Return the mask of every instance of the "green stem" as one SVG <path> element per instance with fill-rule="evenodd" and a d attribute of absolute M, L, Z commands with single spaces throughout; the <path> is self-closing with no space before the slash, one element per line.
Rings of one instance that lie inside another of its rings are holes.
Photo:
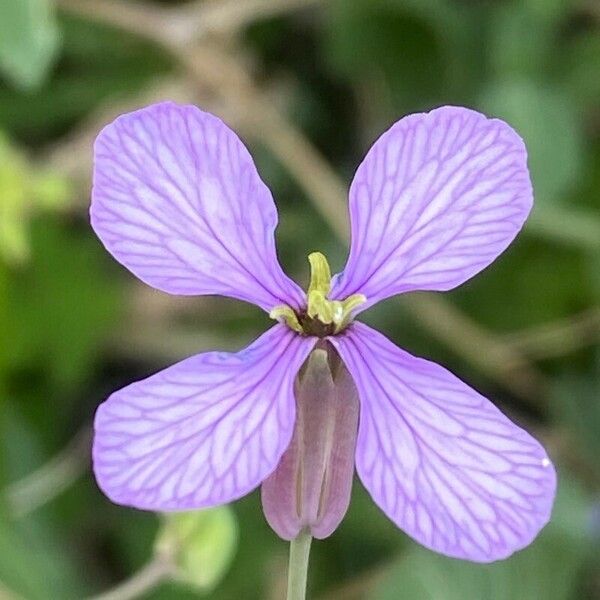
<path fill-rule="evenodd" d="M 287 600 L 305 600 L 306 596 L 309 556 L 312 537 L 307 531 L 302 531 L 295 539 L 290 542 L 290 548 L 288 574 L 288 579 Z"/>

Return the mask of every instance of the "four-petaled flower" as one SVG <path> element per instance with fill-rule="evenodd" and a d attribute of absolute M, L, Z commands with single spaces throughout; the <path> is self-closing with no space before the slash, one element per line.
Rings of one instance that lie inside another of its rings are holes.
<path fill-rule="evenodd" d="M 195 509 L 229 502 L 252 491 L 274 471 L 292 438 L 296 415 L 294 381 L 315 345 L 333 347 L 350 373 L 361 400 L 355 459 L 357 473 L 377 504 L 394 523 L 424 546 L 453 557 L 485 562 L 500 559 L 529 544 L 549 519 L 557 481 L 554 469 L 541 445 L 507 418 L 485 398 L 440 366 L 402 351 L 380 333 L 353 319 L 359 312 L 392 295 L 418 290 L 444 291 L 457 287 L 490 264 L 514 239 L 532 207 L 532 192 L 523 141 L 506 123 L 464 108 L 446 107 L 402 118 L 376 141 L 357 171 L 350 188 L 351 246 L 345 270 L 331 279 L 324 256 L 311 253 L 312 280 L 307 294 L 283 273 L 276 255 L 274 236 L 278 216 L 273 200 L 240 139 L 219 119 L 192 106 L 161 103 L 120 117 L 103 129 L 96 142 L 91 214 L 92 226 L 110 253 L 145 283 L 168 293 L 186 295 L 221 294 L 256 304 L 279 322 L 239 353 L 209 352 L 192 357 L 114 393 L 99 408 L 95 420 L 94 469 L 100 487 L 115 503 L 159 511 Z"/>

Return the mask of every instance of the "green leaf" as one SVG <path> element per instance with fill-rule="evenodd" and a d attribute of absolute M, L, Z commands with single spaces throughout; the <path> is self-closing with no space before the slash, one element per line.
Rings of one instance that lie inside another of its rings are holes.
<path fill-rule="evenodd" d="M 155 544 L 156 553 L 175 563 L 177 580 L 205 592 L 212 590 L 219 582 L 229 567 L 238 543 L 237 521 L 230 507 L 223 506 L 213 509 L 181 513 L 166 514 Z"/>
<path fill-rule="evenodd" d="M 23 541 L 3 514 L 0 518 L 0 580 L 2 584 L 11 590 L 25 594 L 33 600 L 47 598 L 48 589 L 38 575 L 37 568 L 32 568 L 32 564 L 35 560 L 31 549 L 24 546 Z"/>
<path fill-rule="evenodd" d="M 0 67 L 8 78 L 18 87 L 25 90 L 32 89 L 40 85 L 43 81 L 56 56 L 59 38 L 56 24 L 49 0 L 5 0 L 0 5 Z"/>
<path fill-rule="evenodd" d="M 586 531 L 589 506 L 587 499 L 575 482 L 567 477 L 560 477 L 559 493 L 551 522 L 531 546 L 506 560 L 486 565 L 470 563 L 447 558 L 420 547 L 416 546 L 399 560 L 398 565 L 382 584 L 374 596 L 374 600 L 463 600 L 467 599 L 512 600 L 519 598 L 542 598 L 546 600 L 566 600 L 573 597 L 578 583 L 579 571 L 584 563 L 589 542 Z"/>
<path fill-rule="evenodd" d="M 554 88 L 539 86 L 530 80 L 520 79 L 510 79 L 496 82 L 487 87 L 480 99 L 480 107 L 489 115 L 499 117 L 507 121 L 524 139 L 527 147 L 535 197 L 540 203 L 559 201 L 580 176 L 583 159 L 582 152 L 582 134 L 575 110 L 567 95 Z"/>
<path fill-rule="evenodd" d="M 69 133 L 73 127 L 101 104 L 138 95 L 143 88 L 168 71 L 173 63 L 168 54 L 148 41 L 91 20 L 69 16 L 65 13 L 60 15 L 61 51 L 61 68 L 56 70 L 43 86 L 25 95 L 7 86 L 0 86 L 0 128 L 10 132 L 11 136 L 32 144 L 43 142 L 55 144 L 58 136 Z M 6 2 L 19 0 L 1 0 Z"/>
<path fill-rule="evenodd" d="M 47 600 L 51 598 L 67 600 L 83 597 L 82 590 L 85 586 L 80 579 L 81 574 L 71 561 L 71 557 L 54 530 L 43 527 L 34 522 L 12 524 L 0 510 L 0 598 L 15 598 L 2 595 L 2 585 L 20 594 L 19 599 L 24 597 L 28 600 Z"/>

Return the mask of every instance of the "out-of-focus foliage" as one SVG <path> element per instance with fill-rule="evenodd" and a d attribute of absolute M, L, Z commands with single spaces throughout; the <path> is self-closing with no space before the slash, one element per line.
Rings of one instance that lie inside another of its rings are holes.
<path fill-rule="evenodd" d="M 17 0 L 13 1 L 5 0 L 0 5 L 0 70 L 4 72 L 16 86 L 25 90 L 37 87 L 42 82 L 54 60 L 57 51 L 59 38 L 57 25 L 54 19 L 51 0 Z"/>
<path fill-rule="evenodd" d="M 29 373 L 33 371 L 46 379 L 52 390 L 63 394 L 76 390 L 89 375 L 99 354 L 102 341 L 107 335 L 107 329 L 118 314 L 118 289 L 100 267 L 90 273 L 90 266 L 98 263 L 100 253 L 94 241 L 80 234 L 75 235 L 65 226 L 42 216 L 36 219 L 31 228 L 32 257 L 25 267 L 13 271 L 7 285 L 8 311 L 4 328 L 3 352 L 6 361 L 16 372 Z M 66 397 L 60 401 L 64 405 Z M 41 364 L 43 372 L 38 371 Z"/>
<path fill-rule="evenodd" d="M 114 389 L 145 376 L 194 351 L 233 347 L 264 329 L 267 319 L 257 309 L 231 301 L 178 299 L 150 290 L 116 265 L 94 237 L 87 219 L 91 143 L 67 145 L 114 115 L 123 101 L 132 107 L 146 102 L 146 90 L 159 84 L 166 89 L 185 78 L 185 70 L 160 46 L 130 32 L 60 10 L 44 0 L 0 1 L 0 490 L 0 597 L 6 588 L 27 599 L 77 600 L 115 585 L 143 566 L 158 548 L 191 527 L 195 541 L 179 558 L 188 575 L 160 585 L 145 597 L 158 600 L 204 597 L 218 600 L 271 598 L 285 573 L 286 547 L 266 526 L 257 493 L 232 505 L 238 532 L 229 510 L 171 518 L 168 526 L 155 515 L 112 505 L 96 488 L 85 457 L 80 457 L 81 476 L 54 499 L 17 518 L 10 486 L 34 472 L 34 490 L 47 484 L 47 471 L 37 472 L 81 430 L 90 426 L 96 406 Z M 526 140 L 536 195 L 535 212 L 515 245 L 481 276 L 445 296 L 456 307 L 496 336 L 561 320 L 600 304 L 600 16 L 594 2 L 571 0 L 332 0 L 300 11 L 260 20 L 222 42 L 250 71 L 260 85 L 348 183 L 370 142 L 402 115 L 444 104 L 464 104 L 508 120 Z M 365 590 L 363 598 L 585 600 L 600 597 L 598 538 L 600 406 L 598 326 L 590 323 L 591 342 L 563 352 L 560 338 L 529 356 L 546 382 L 535 402 L 517 397 L 449 346 L 441 344 L 392 299 L 364 317 L 412 352 L 444 363 L 543 439 L 560 470 L 560 494 L 553 521 L 534 546 L 501 563 L 481 567 L 439 557 L 416 546 L 381 514 L 357 481 L 347 519 L 329 540 L 314 543 L 310 578 L 313 597 L 346 584 Z M 273 191 L 281 213 L 278 244 L 285 267 L 303 284 L 307 275 L 306 254 L 317 249 L 327 253 L 335 270 L 341 267 L 346 253 L 290 175 L 263 145 L 248 140 L 263 177 Z M 143 7 L 168 9 L 189 2 L 138 0 Z M 64 166 L 65 148 L 70 162 L 84 165 L 76 176 Z M 51 480 L 67 476 L 59 469 L 50 473 Z"/>

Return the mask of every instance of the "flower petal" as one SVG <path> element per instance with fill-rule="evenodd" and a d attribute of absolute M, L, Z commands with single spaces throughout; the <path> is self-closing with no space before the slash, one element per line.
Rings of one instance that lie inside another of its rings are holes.
<path fill-rule="evenodd" d="M 144 380 L 132 384 L 114 393 L 99 407 L 96 415 L 93 454 L 94 470 L 99 486 L 113 502 L 143 509 L 166 511 L 208 507 L 228 502 L 249 492 L 274 470 L 291 439 L 295 420 L 295 405 L 293 386 L 298 370 L 314 345 L 316 339 L 299 336 L 278 323 L 247 348 L 237 353 L 210 352 L 191 357 Z"/>
<path fill-rule="evenodd" d="M 532 206 L 532 190 L 526 162 L 526 150 L 520 137 L 505 123 L 465 108 L 443 107 L 427 113 L 409 115 L 395 124 L 375 142 L 358 169 L 350 189 L 350 208 L 352 239 L 349 257 L 343 272 L 336 276 L 331 297 L 339 300 L 356 293 L 363 293 L 368 299 L 358 312 L 391 295 L 414 290 L 446 290 L 456 287 L 490 264 L 512 241 L 522 226 Z"/>
<path fill-rule="evenodd" d="M 276 256 L 274 233 L 277 223 L 277 212 L 270 192 L 260 178 L 250 155 L 238 137 L 218 118 L 195 107 L 165 102 L 123 115 L 104 128 L 97 138 L 94 149 L 94 173 L 91 214 L 93 228 L 111 254 L 144 282 L 166 292 L 183 295 L 222 294 L 257 304 L 267 311 L 280 304 L 299 306 L 304 296 L 300 288 L 283 273 Z"/>
<path fill-rule="evenodd" d="M 555 493 L 556 479 L 554 468 L 540 444 L 506 417 L 486 399 L 439 365 L 413 356 L 399 349 L 381 334 L 360 323 L 354 323 L 345 334 L 331 339 L 353 377 L 361 399 L 360 419 L 356 459 L 358 474 L 376 502 L 392 521 L 423 545 L 446 555 L 478 562 L 489 562 L 507 557 L 530 543 L 549 519 Z"/>

